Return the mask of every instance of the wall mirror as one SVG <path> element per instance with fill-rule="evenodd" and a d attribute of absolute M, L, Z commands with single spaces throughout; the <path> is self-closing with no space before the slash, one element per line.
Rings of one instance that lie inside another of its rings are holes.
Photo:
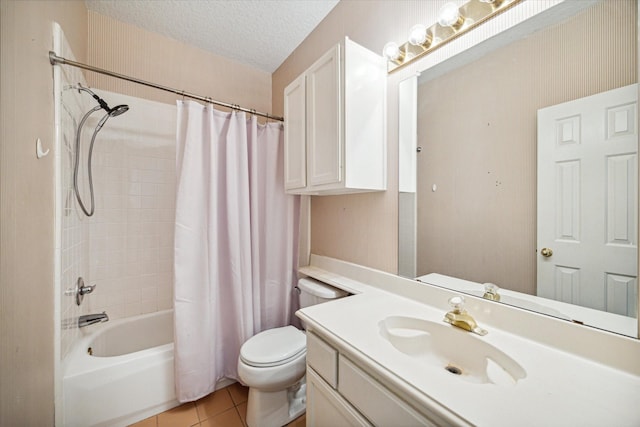
<path fill-rule="evenodd" d="M 617 1 L 574 1 L 560 9 L 553 8 L 499 35 L 502 41 L 490 40 L 421 73 L 419 77 L 400 85 L 400 114 L 416 114 L 417 134 L 415 152 L 415 191 L 399 191 L 399 275 L 430 283 L 637 338 L 638 293 L 637 264 L 638 217 L 637 2 L 632 0 Z M 400 158 L 408 152 L 400 136 Z"/>

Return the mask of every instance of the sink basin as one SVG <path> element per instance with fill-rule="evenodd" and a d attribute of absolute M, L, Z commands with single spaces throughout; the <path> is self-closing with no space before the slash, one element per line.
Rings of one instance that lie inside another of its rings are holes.
<path fill-rule="evenodd" d="M 481 384 L 494 384 L 502 386 L 511 386 L 526 377 L 526 372 L 522 366 L 502 351 L 472 334 L 459 328 L 448 325 L 417 318 L 398 316 L 391 316 L 379 322 L 380 334 L 396 349 L 423 365 L 427 365 L 446 371 L 451 375 L 466 381 Z"/>

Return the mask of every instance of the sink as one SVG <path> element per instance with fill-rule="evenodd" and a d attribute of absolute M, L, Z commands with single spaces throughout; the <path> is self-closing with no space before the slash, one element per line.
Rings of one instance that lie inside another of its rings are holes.
<path fill-rule="evenodd" d="M 425 365 L 440 369 L 444 372 L 468 382 L 480 384 L 493 384 L 501 386 L 513 386 L 520 380 L 526 377 L 526 372 L 520 364 L 501 350 L 470 333 L 461 329 L 442 323 L 434 322 L 423 319 L 400 316 L 390 316 L 379 322 L 380 334 L 396 349 L 419 363 L 421 367 Z"/>

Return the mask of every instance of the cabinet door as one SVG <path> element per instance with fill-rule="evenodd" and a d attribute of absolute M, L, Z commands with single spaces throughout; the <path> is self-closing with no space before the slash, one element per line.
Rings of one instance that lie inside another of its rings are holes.
<path fill-rule="evenodd" d="M 336 392 L 329 386 L 311 369 L 307 367 L 307 400 L 306 423 L 310 427 L 371 426 L 368 422 Z"/>
<path fill-rule="evenodd" d="M 380 383 L 343 356 L 339 355 L 339 383 L 338 392 L 365 416 L 376 425 L 383 426 L 409 427 L 420 426 L 437 427 L 436 423 L 429 420 L 417 412 L 406 403 Z"/>
<path fill-rule="evenodd" d="M 286 87 L 284 93 L 284 114 L 286 119 L 286 123 L 284 129 L 284 174 L 285 190 L 304 188 L 307 184 L 306 177 L 306 126 L 305 75 L 303 74 Z"/>
<path fill-rule="evenodd" d="M 342 180 L 343 155 L 341 132 L 342 103 L 340 93 L 340 46 L 337 45 L 320 58 L 307 72 L 307 145 L 309 150 L 307 154 L 308 184 L 314 186 L 338 183 Z"/>
<path fill-rule="evenodd" d="M 309 331 L 307 333 L 307 365 L 311 367 L 325 382 L 333 388 L 337 388 L 338 380 L 338 352 L 323 340 L 313 333 Z"/>
<path fill-rule="evenodd" d="M 386 88 L 387 74 L 386 61 L 379 55 L 347 39 L 345 39 L 343 72 L 344 82 L 344 101 L 344 145 L 345 169 L 343 178 L 345 187 L 375 190 L 386 190 Z"/>

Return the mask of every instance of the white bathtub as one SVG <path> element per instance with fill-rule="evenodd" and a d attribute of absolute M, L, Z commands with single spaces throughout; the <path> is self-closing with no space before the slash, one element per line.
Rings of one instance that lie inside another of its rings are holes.
<path fill-rule="evenodd" d="M 173 354 L 173 309 L 161 312 L 113 321 L 86 327 L 88 334 L 80 340 L 64 361 L 63 387 L 64 427 L 105 426 L 124 426 L 179 405 L 175 398 Z M 93 355 L 88 354 L 91 347 Z"/>

